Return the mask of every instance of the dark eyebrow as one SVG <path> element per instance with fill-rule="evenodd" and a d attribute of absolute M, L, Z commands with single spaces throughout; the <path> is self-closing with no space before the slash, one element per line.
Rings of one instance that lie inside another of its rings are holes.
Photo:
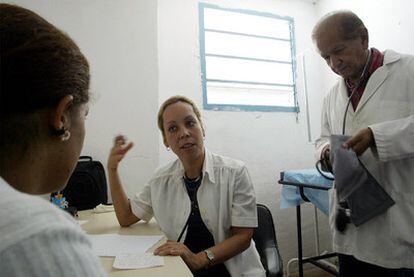
<path fill-rule="evenodd" d="M 342 45 L 340 45 L 335 47 L 334 46 L 333 51 L 336 51 L 344 48 L 344 46 Z"/>
<path fill-rule="evenodd" d="M 170 124 L 175 123 L 174 119 L 173 121 L 170 121 L 165 124 Z"/>
<path fill-rule="evenodd" d="M 345 47 L 346 46 L 342 43 L 340 42 L 335 45 L 334 44 L 334 48 L 333 46 L 332 49 L 336 49 Z"/>
<path fill-rule="evenodd" d="M 186 117 L 185 116 L 185 120 L 191 119 L 195 119 L 195 117 L 191 115 L 190 115 Z"/>

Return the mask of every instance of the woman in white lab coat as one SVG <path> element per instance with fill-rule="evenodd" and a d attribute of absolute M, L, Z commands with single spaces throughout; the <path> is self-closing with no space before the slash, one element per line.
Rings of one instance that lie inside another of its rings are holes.
<path fill-rule="evenodd" d="M 119 163 L 132 146 L 123 136 L 116 137 L 108 162 L 108 168 L 112 197 L 118 220 L 122 226 L 128 226 L 142 219 L 148 221 L 154 216 L 158 224 L 170 241 L 155 250 L 156 255 L 180 255 L 196 276 L 266 276 L 252 238 L 253 230 L 257 225 L 257 211 L 253 187 L 246 167 L 242 162 L 212 153 L 204 147 L 204 131 L 199 110 L 191 100 L 182 96 L 173 96 L 165 101 L 158 114 L 158 125 L 163 137 L 165 146 L 176 154 L 179 159 L 158 169 L 140 193 L 136 194 L 132 199 L 128 199 L 122 187 L 118 171 Z"/>

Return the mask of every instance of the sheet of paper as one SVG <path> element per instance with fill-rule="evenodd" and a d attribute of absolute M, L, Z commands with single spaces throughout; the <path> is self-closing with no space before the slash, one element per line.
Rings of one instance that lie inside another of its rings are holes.
<path fill-rule="evenodd" d="M 92 247 L 95 254 L 99 256 L 116 256 L 122 254 L 143 254 L 164 236 L 159 235 L 155 236 L 142 236 L 130 235 L 108 234 L 102 234 L 100 235 L 88 235 L 92 243 Z"/>
<path fill-rule="evenodd" d="M 114 206 L 112 205 L 106 205 L 100 204 L 94 208 L 93 211 L 95 213 L 100 213 L 113 212 L 114 210 Z"/>
<path fill-rule="evenodd" d="M 88 222 L 88 220 L 76 220 L 79 225 L 82 225 Z"/>
<path fill-rule="evenodd" d="M 153 267 L 162 266 L 164 265 L 164 261 L 163 257 L 160 256 L 156 256 L 151 253 L 146 253 L 142 254 L 121 254 L 117 255 L 114 261 L 113 266 L 114 268 L 119 269 L 136 269 Z"/>

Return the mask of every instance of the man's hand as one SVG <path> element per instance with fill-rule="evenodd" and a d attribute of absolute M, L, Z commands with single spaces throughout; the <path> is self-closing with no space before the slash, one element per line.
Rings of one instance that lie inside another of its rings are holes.
<path fill-rule="evenodd" d="M 328 145 L 323 148 L 321 156 L 321 167 L 322 171 L 328 172 L 332 172 L 332 165 L 330 159 L 330 145 Z"/>
<path fill-rule="evenodd" d="M 375 145 L 375 142 L 373 133 L 371 129 L 369 128 L 365 128 L 360 131 L 349 139 L 343 144 L 343 147 L 347 149 L 353 149 L 357 155 L 358 156 L 359 156 L 365 152 L 368 148 Z"/>

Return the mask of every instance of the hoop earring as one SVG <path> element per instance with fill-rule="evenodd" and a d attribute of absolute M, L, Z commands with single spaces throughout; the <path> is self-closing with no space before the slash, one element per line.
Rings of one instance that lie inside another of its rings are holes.
<path fill-rule="evenodd" d="M 62 134 L 60 137 L 61 141 L 65 141 L 69 140 L 69 139 L 71 135 L 70 131 L 68 130 L 64 130 L 63 136 Z"/>
<path fill-rule="evenodd" d="M 52 129 L 50 130 L 50 134 L 54 136 L 60 137 L 61 142 L 62 141 L 66 141 L 70 138 L 71 134 L 69 130 L 68 130 L 63 127 L 60 129 Z"/>

